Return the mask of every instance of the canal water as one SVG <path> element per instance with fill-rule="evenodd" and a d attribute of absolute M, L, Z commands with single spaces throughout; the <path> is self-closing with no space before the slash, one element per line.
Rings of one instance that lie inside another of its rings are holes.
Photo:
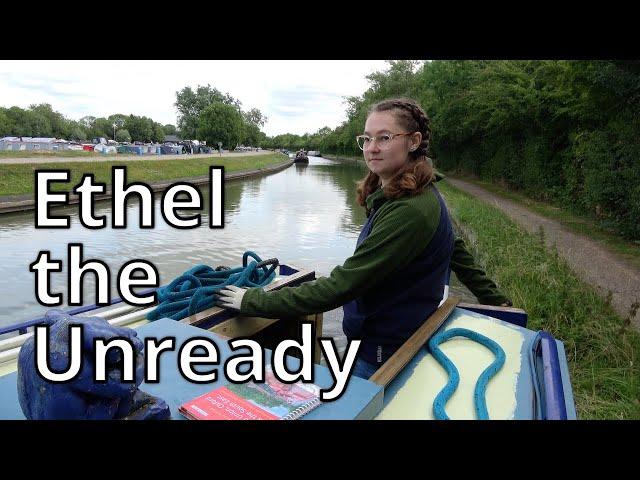
<path fill-rule="evenodd" d="M 311 157 L 308 165 L 296 164 L 276 174 L 226 183 L 225 192 L 225 229 L 208 229 L 208 192 L 204 191 L 204 206 L 201 227 L 187 230 L 176 229 L 166 224 L 160 212 L 160 195 L 156 194 L 154 230 L 138 228 L 139 206 L 137 200 L 131 201 L 127 209 L 127 230 L 110 229 L 90 230 L 80 225 L 78 205 L 53 210 L 71 216 L 71 229 L 34 229 L 34 212 L 0 216 L 0 326 L 39 316 L 47 309 L 38 304 L 34 292 L 35 275 L 29 271 L 29 265 L 36 260 L 39 250 L 51 251 L 51 258 L 63 261 L 63 272 L 51 274 L 51 293 L 63 292 L 65 306 L 67 301 L 67 244 L 83 243 L 85 259 L 100 259 L 111 267 L 111 296 L 117 296 L 117 272 L 124 263 L 133 259 L 142 259 L 152 262 L 160 272 L 160 284 L 167 284 L 174 278 L 197 264 L 239 266 L 245 250 L 252 250 L 264 259 L 276 257 L 283 263 L 316 271 L 316 276 L 327 276 L 334 266 L 342 264 L 353 252 L 360 230 L 366 219 L 364 209 L 356 203 L 356 183 L 366 172 L 362 163 Z M 335 337 L 339 347 L 344 345 L 341 324 L 341 309 L 324 314 L 324 335 Z M 84 276 L 84 304 L 95 303 L 94 274 Z M 95 216 L 105 215 L 111 225 L 111 202 L 96 202 Z M 465 288 L 454 282 L 451 290 L 468 301 L 475 300 Z"/>

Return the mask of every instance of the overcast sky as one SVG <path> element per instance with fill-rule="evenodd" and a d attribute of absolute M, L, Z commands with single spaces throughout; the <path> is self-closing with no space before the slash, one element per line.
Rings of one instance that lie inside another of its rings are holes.
<path fill-rule="evenodd" d="M 369 87 L 365 75 L 388 68 L 385 61 L 342 60 L 338 61 L 209 61 L 10 61 L 2 60 L 0 64 L 0 105 L 4 107 L 18 106 L 24 108 L 32 104 L 47 103 L 66 117 L 77 120 L 84 116 L 106 117 L 114 113 L 131 114 L 149 117 L 163 124 L 176 124 L 177 113 L 174 106 L 177 91 L 187 86 L 209 85 L 241 101 L 243 110 L 257 108 L 269 119 L 263 130 L 269 137 L 286 132 L 298 134 L 312 133 L 325 126 L 336 128 L 345 118 L 344 96 L 360 95 Z"/>

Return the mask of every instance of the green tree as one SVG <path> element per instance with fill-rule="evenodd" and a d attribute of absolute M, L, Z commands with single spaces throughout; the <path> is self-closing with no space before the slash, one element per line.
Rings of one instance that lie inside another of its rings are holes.
<path fill-rule="evenodd" d="M 150 118 L 133 115 L 129 115 L 126 119 L 124 127 L 130 133 L 132 140 L 146 142 L 151 141 L 154 134 L 154 123 Z"/>
<path fill-rule="evenodd" d="M 243 117 L 245 121 L 249 124 L 255 125 L 260 128 L 264 126 L 268 120 L 266 116 L 263 115 L 259 109 L 253 108 L 247 112 L 243 112 Z"/>
<path fill-rule="evenodd" d="M 258 146 L 266 136 L 259 129 L 263 127 L 267 120 L 267 117 L 262 114 L 259 109 L 254 108 L 247 112 L 242 112 L 243 124 L 243 130 L 241 142 L 251 146 Z"/>
<path fill-rule="evenodd" d="M 113 138 L 113 127 L 112 122 L 109 122 L 109 120 L 103 117 L 99 117 L 94 120 L 92 128 L 89 131 L 89 136 L 92 138 L 98 137 Z"/>
<path fill-rule="evenodd" d="M 256 125 L 243 122 L 242 135 L 239 142 L 246 144 L 248 146 L 255 146 L 259 143 L 262 133 Z"/>
<path fill-rule="evenodd" d="M 5 114 L 6 109 L 0 107 L 0 137 L 8 136 L 12 136 L 14 135 L 13 131 L 14 127 L 9 117 Z"/>
<path fill-rule="evenodd" d="M 88 139 L 87 130 L 80 122 L 76 121 L 69 121 L 66 130 L 64 137 L 69 140 L 84 141 Z"/>
<path fill-rule="evenodd" d="M 178 112 L 178 127 L 183 137 L 192 139 L 196 138 L 196 134 L 200 124 L 200 115 L 211 105 L 217 103 L 234 106 L 239 113 L 242 104 L 228 94 L 224 94 L 209 85 L 203 86 L 199 85 L 194 92 L 190 87 L 186 87 L 176 93 L 176 99 L 175 106 Z"/>
<path fill-rule="evenodd" d="M 127 116 L 122 114 L 113 114 L 108 117 L 107 120 L 112 123 L 113 126 L 114 122 L 116 124 L 116 128 L 123 128 L 126 122 L 127 118 Z"/>
<path fill-rule="evenodd" d="M 232 149 L 241 141 L 243 130 L 243 119 L 235 106 L 222 103 L 213 103 L 206 108 L 200 115 L 200 122 L 196 133 L 198 138 L 207 141 L 207 145 L 216 145 L 218 141 L 223 143 L 223 148 Z"/>
<path fill-rule="evenodd" d="M 165 133 L 163 125 L 159 123 L 153 122 L 153 132 L 151 137 L 151 141 L 160 143 L 164 141 Z"/>
<path fill-rule="evenodd" d="M 35 134 L 39 136 L 48 137 L 60 137 L 64 136 L 67 121 L 61 113 L 53 111 L 53 110 L 50 104 L 40 104 L 36 105 L 31 105 L 30 109 L 35 125 Z"/>
<path fill-rule="evenodd" d="M 33 120 L 33 116 L 30 111 L 15 106 L 5 110 L 5 115 L 7 116 L 16 136 L 36 136 L 37 134 Z"/>
<path fill-rule="evenodd" d="M 79 121 L 79 123 L 83 125 L 86 129 L 92 129 L 95 123 L 96 119 L 96 117 L 92 116 L 83 116 Z"/>
<path fill-rule="evenodd" d="M 131 142 L 131 136 L 127 129 L 121 129 L 116 131 L 116 141 L 121 142 Z"/>

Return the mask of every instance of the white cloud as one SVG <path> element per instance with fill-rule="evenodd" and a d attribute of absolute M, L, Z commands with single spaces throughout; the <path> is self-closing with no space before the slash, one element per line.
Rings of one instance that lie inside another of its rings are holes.
<path fill-rule="evenodd" d="M 343 97 L 362 94 L 368 87 L 367 74 L 387 68 L 386 61 L 318 61 L 147 61 L 49 61 L 0 61 L 0 105 L 4 107 L 18 106 L 24 108 L 36 103 L 50 103 L 54 109 L 69 118 L 78 119 L 86 115 L 103 116 L 119 113 L 146 116 L 164 124 L 176 124 L 175 93 L 186 86 L 209 85 L 240 100 L 244 109 L 259 108 L 269 119 L 263 130 L 270 136 L 285 133 L 312 133 L 325 126 L 336 127 L 345 119 Z"/>

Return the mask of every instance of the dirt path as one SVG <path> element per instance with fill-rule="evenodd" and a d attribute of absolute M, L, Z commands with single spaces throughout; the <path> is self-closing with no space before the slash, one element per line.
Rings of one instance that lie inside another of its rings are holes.
<path fill-rule="evenodd" d="M 225 152 L 220 155 L 218 153 L 206 154 L 161 155 L 148 154 L 144 155 L 126 155 L 122 154 L 116 155 L 69 157 L 40 155 L 26 158 L 0 158 L 0 164 L 18 164 L 41 163 L 57 163 L 80 162 L 128 161 L 158 160 L 181 159 L 208 158 L 222 158 L 251 156 L 273 154 L 274 152 L 266 150 L 256 152 Z"/>
<path fill-rule="evenodd" d="M 448 177 L 447 181 L 456 187 L 500 209 L 529 232 L 536 233 L 543 227 L 547 246 L 556 245 L 559 253 L 582 280 L 598 288 L 604 297 L 611 291 L 613 308 L 624 318 L 628 318 L 635 302 L 640 302 L 640 271 L 630 265 L 592 240 L 574 233 L 557 222 L 534 213 L 512 201 L 505 199 L 471 183 Z M 631 320 L 636 327 L 640 328 L 640 309 L 636 309 L 636 313 Z"/>

